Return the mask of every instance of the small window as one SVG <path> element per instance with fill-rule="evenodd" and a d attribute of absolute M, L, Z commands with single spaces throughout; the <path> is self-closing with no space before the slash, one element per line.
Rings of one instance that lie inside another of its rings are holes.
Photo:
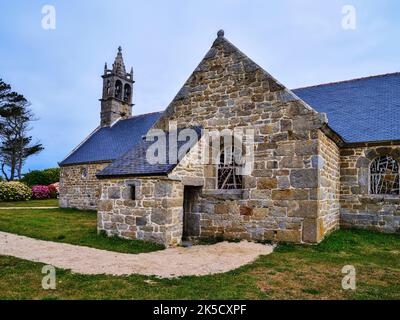
<path fill-rule="evenodd" d="M 400 190 L 399 165 L 396 160 L 389 156 L 381 156 L 373 161 L 370 168 L 370 190 L 371 194 L 382 195 L 400 195 Z"/>
<path fill-rule="evenodd" d="M 218 189 L 222 190 L 233 189 L 242 189 L 242 175 L 238 175 L 238 170 L 240 166 L 236 161 L 238 154 L 241 154 L 241 150 L 232 146 L 222 150 L 220 154 L 220 160 L 218 166 Z"/>
<path fill-rule="evenodd" d="M 130 196 L 131 200 L 136 200 L 136 187 L 135 185 L 131 185 L 130 188 Z"/>
<path fill-rule="evenodd" d="M 88 171 L 87 168 L 82 168 L 81 171 L 81 177 L 85 179 L 86 179 L 88 175 Z"/>

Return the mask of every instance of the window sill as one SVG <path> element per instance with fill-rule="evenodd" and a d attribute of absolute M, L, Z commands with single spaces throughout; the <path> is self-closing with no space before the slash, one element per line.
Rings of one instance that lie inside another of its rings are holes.
<path fill-rule="evenodd" d="M 370 195 L 365 195 L 361 196 L 362 199 L 367 200 L 371 200 L 374 202 L 400 202 L 400 195 L 376 195 L 368 194 Z"/>
<path fill-rule="evenodd" d="M 383 195 L 372 194 L 368 195 L 369 197 L 376 198 L 391 199 L 400 199 L 400 195 Z"/>
<path fill-rule="evenodd" d="M 245 192 L 245 190 L 206 190 L 202 192 L 204 196 L 212 197 L 217 199 L 230 200 L 239 200 L 243 199 Z"/>

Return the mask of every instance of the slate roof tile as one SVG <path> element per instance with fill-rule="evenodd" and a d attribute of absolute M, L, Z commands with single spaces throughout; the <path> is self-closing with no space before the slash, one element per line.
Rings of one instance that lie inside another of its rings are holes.
<path fill-rule="evenodd" d="M 97 174 L 97 177 L 122 176 L 132 176 L 155 175 L 165 175 L 174 169 L 180 161 L 174 163 L 170 163 L 169 158 L 169 141 L 170 137 L 169 133 L 166 133 L 166 144 L 165 148 L 166 160 L 164 164 L 152 164 L 148 162 L 146 155 L 147 149 L 155 142 L 143 140 L 132 149 Z M 183 150 L 182 146 L 188 142 L 189 142 L 187 152 L 198 142 L 203 133 L 202 127 L 192 127 L 197 135 L 194 140 L 187 136 L 185 141 L 177 141 L 177 151 Z M 182 129 L 178 129 L 177 134 L 179 135 Z"/>
<path fill-rule="evenodd" d="M 327 114 L 329 122 L 329 126 L 339 134 L 347 143 L 356 142 L 369 142 L 393 140 L 400 140 L 400 73 L 388 74 L 309 87 L 292 90 L 296 95 L 316 110 Z"/>
<path fill-rule="evenodd" d="M 141 141 L 142 136 L 146 134 L 153 124 L 158 120 L 162 113 L 159 112 L 158 112 L 135 116 L 124 120 L 119 121 L 110 127 L 104 127 L 98 128 L 80 145 L 60 163 L 60 167 L 74 164 L 107 161 L 115 160 L 132 148 Z"/>

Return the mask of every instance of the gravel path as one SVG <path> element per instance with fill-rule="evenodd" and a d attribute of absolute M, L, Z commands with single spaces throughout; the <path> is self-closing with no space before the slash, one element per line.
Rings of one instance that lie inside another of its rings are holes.
<path fill-rule="evenodd" d="M 73 272 L 84 274 L 96 274 L 127 275 L 132 274 L 151 275 L 166 278 L 195 275 L 203 275 L 227 272 L 252 262 L 261 255 L 267 255 L 273 252 L 273 246 L 254 243 L 243 241 L 239 243 L 232 243 L 224 242 L 213 245 L 201 246 L 171 248 L 165 250 L 148 253 L 134 254 L 126 254 L 67 244 L 44 241 L 8 233 L 0 232 L 0 255 L 4 255 L 47 264 L 64 269 L 69 269 Z"/>

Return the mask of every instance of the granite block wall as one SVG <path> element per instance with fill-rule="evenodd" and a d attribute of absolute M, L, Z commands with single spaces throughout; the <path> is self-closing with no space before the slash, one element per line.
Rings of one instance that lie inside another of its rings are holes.
<path fill-rule="evenodd" d="M 61 208 L 74 208 L 84 210 L 97 210 L 97 203 L 100 197 L 101 187 L 96 175 L 100 171 L 110 163 L 109 163 L 87 164 L 61 167 L 60 178 L 60 194 L 59 203 Z"/>
<path fill-rule="evenodd" d="M 101 184 L 101 195 L 98 207 L 98 231 L 104 231 L 110 236 L 117 236 L 128 239 L 137 239 L 154 242 L 165 245 L 166 247 L 179 245 L 182 241 L 183 219 L 183 185 L 178 181 L 169 180 L 164 177 L 159 177 L 147 178 L 143 177 L 134 179 L 110 179 L 98 180 Z"/>
<path fill-rule="evenodd" d="M 371 194 L 369 186 L 369 171 L 371 162 L 378 157 L 388 155 L 400 162 L 400 145 L 375 145 L 369 146 L 358 146 L 341 149 L 341 181 L 340 200 L 341 226 L 345 228 L 359 228 L 388 233 L 400 233 L 400 195 L 375 195 Z"/>

